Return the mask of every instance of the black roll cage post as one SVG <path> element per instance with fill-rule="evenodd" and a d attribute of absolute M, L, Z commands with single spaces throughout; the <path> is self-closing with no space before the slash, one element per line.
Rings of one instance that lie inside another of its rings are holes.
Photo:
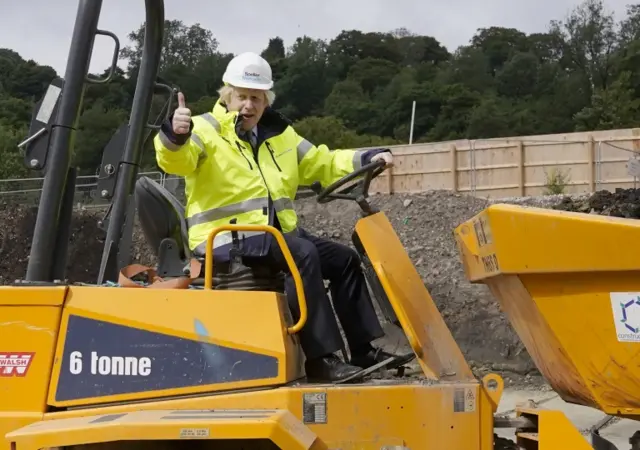
<path fill-rule="evenodd" d="M 25 149 L 25 164 L 32 169 L 44 171 L 44 178 L 25 280 L 27 284 L 48 284 L 65 280 L 76 176 L 76 168 L 70 166 L 79 116 L 81 111 L 86 83 L 102 84 L 110 82 L 116 72 L 120 43 L 115 34 L 97 28 L 103 0 L 79 0 L 76 18 L 64 78 L 54 79 L 41 100 L 37 103 L 33 113 L 28 138 L 18 145 Z M 144 140 L 149 138 L 151 130 L 158 129 L 159 118 L 154 124 L 148 123 L 155 88 L 162 88 L 169 92 L 169 99 L 162 114 L 169 114 L 174 89 L 156 81 L 160 63 L 164 29 L 164 0 L 145 0 L 146 17 L 143 50 L 129 121 L 118 130 L 105 150 L 101 172 L 106 171 L 111 190 L 98 188 L 102 198 L 112 198 L 101 265 L 97 283 L 101 284 L 108 280 L 116 282 L 120 264 L 129 258 L 130 250 L 127 245 L 122 245 L 125 229 L 132 221 L 133 193 L 142 158 Z M 99 79 L 88 74 L 96 34 L 113 38 L 115 46 L 111 67 L 107 76 Z M 118 152 L 108 151 L 115 146 Z"/>

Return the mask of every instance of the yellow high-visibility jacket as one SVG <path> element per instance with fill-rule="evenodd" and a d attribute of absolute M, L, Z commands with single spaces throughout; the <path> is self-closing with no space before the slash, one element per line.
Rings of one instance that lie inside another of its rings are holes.
<path fill-rule="evenodd" d="M 258 144 L 255 151 L 240 130 L 238 112 L 228 112 L 226 107 L 218 102 L 212 112 L 192 117 L 191 131 L 185 135 L 175 135 L 172 130 L 170 117 L 163 125 L 154 139 L 157 163 L 162 170 L 185 178 L 186 214 L 190 247 L 198 257 L 204 255 L 208 233 L 217 226 L 228 223 L 234 219 L 240 224 L 274 225 L 276 217 L 283 234 L 297 233 L 298 219 L 293 207 L 293 200 L 300 185 L 307 186 L 318 180 L 325 187 L 357 169 L 374 155 L 388 149 L 377 149 L 364 151 L 350 150 L 331 150 L 325 145 L 316 146 L 297 134 L 287 119 L 271 108 L 266 109 L 258 126 Z M 241 232 L 238 237 L 244 238 L 243 251 L 252 256 L 264 255 L 267 240 L 263 233 Z M 232 234 L 224 232 L 216 236 L 214 247 L 216 260 L 227 260 Z"/>

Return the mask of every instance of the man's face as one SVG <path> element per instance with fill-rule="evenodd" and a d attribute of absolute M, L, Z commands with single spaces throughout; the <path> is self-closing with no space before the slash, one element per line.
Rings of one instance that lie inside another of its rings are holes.
<path fill-rule="evenodd" d="M 230 111 L 237 111 L 243 116 L 242 127 L 245 130 L 250 130 L 258 123 L 266 107 L 266 97 L 264 91 L 255 89 L 239 88 L 234 88 L 231 97 L 231 101 L 229 105 L 227 105 Z"/>

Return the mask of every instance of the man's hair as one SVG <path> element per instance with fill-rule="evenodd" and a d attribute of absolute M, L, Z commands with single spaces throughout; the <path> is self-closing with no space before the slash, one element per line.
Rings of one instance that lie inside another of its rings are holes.
<path fill-rule="evenodd" d="M 221 100 L 224 104 L 228 105 L 231 100 L 231 96 L 235 88 L 234 86 L 230 85 L 223 85 L 218 91 Z M 267 104 L 267 106 L 272 106 L 275 100 L 276 96 L 272 90 L 267 90 L 269 91 L 264 91 Z"/>

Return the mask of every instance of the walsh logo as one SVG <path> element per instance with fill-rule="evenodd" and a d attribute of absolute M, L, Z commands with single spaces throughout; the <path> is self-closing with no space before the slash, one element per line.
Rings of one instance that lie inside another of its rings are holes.
<path fill-rule="evenodd" d="M 10 377 L 14 376 L 19 377 L 25 377 L 35 355 L 33 352 L 17 352 L 15 353 L 0 353 L 0 377 Z"/>

